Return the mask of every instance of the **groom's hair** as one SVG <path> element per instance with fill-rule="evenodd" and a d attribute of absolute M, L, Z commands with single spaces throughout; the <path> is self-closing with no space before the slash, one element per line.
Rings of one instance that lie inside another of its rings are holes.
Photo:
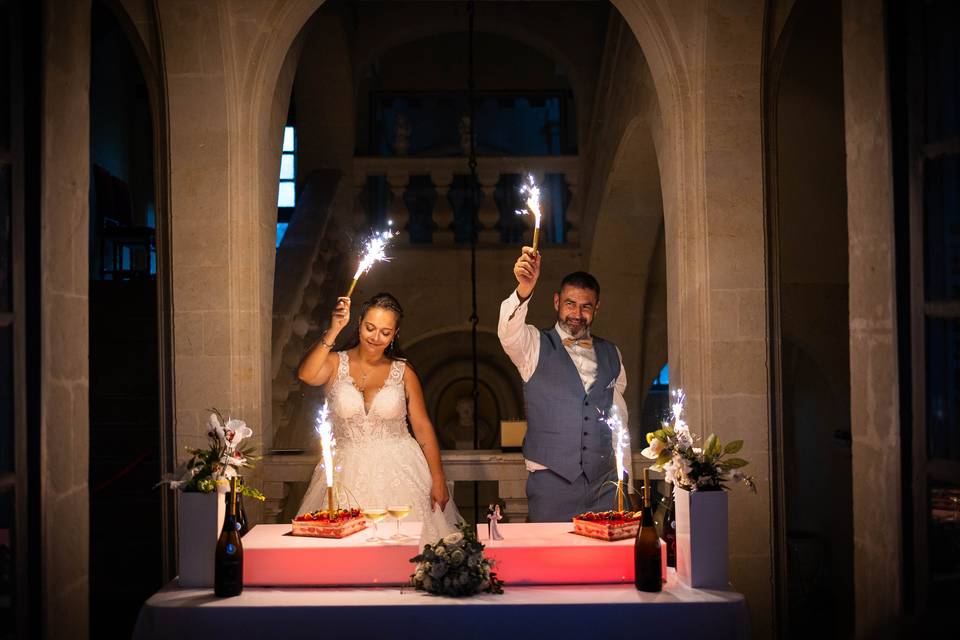
<path fill-rule="evenodd" d="M 563 290 L 564 286 L 570 286 L 583 289 L 592 290 L 596 295 L 598 302 L 600 298 L 600 287 L 599 283 L 595 277 L 589 273 L 582 271 L 578 271 L 566 275 L 561 282 L 558 292 Z"/>

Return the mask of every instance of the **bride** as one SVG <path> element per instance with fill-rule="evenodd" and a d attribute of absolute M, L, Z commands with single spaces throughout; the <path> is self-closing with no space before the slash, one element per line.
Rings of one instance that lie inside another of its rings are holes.
<path fill-rule="evenodd" d="M 340 297 L 331 317 L 331 327 L 301 363 L 297 376 L 311 386 L 324 386 L 336 442 L 338 484 L 346 489 L 362 508 L 384 508 L 395 505 L 411 505 L 411 518 L 422 522 L 421 545 L 453 532 L 460 516 L 450 497 L 441 462 L 438 441 L 427 413 L 419 379 L 400 354 L 397 337 L 403 315 L 399 302 L 389 293 L 380 293 L 361 304 L 357 332 L 342 351 L 331 351 L 337 335 L 349 323 L 351 302 L 349 297 Z M 298 513 L 325 509 L 326 482 L 322 464 L 318 464 Z M 408 430 L 408 416 L 413 438 Z"/>

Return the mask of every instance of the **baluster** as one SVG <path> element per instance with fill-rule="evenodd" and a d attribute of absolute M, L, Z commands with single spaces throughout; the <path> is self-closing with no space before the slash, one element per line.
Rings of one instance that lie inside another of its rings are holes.
<path fill-rule="evenodd" d="M 569 192 L 569 197 L 564 217 L 565 223 L 564 239 L 566 244 L 579 244 L 580 239 L 579 235 L 581 222 L 580 209 L 580 204 L 577 196 L 578 192 L 578 173 L 574 171 L 564 174 L 565 183 Z"/>
<path fill-rule="evenodd" d="M 388 171 L 387 176 L 387 180 L 392 196 L 388 208 L 388 219 L 393 222 L 393 228 L 401 233 L 401 239 L 403 238 L 402 234 L 406 231 L 409 223 L 410 215 L 405 202 L 404 197 L 410 178 L 409 173 L 393 172 Z M 407 239 L 409 242 L 409 235 Z"/>
<path fill-rule="evenodd" d="M 432 215 L 436 228 L 433 232 L 433 243 L 441 245 L 452 245 L 456 239 L 452 225 L 454 218 L 454 211 L 448 199 L 449 190 L 453 180 L 453 172 L 448 170 L 435 170 L 430 173 L 431 180 L 436 190 L 436 198 Z"/>
<path fill-rule="evenodd" d="M 478 214 L 479 220 L 482 227 L 477 241 L 495 243 L 500 241 L 500 232 L 497 226 L 501 214 L 494 198 L 494 191 L 500 178 L 499 170 L 479 171 L 478 178 L 483 195 Z"/>

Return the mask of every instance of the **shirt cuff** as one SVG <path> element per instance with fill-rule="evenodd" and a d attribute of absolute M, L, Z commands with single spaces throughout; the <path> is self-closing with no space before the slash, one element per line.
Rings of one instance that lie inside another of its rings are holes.
<path fill-rule="evenodd" d="M 514 306 L 513 310 L 507 320 L 512 320 L 520 308 L 531 300 L 532 294 L 524 300 L 520 299 L 516 288 L 514 290 L 508 298 L 508 299 Z"/>

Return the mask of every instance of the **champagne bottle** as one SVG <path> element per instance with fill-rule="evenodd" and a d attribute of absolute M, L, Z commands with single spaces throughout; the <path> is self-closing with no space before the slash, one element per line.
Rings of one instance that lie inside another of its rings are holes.
<path fill-rule="evenodd" d="M 657 510 L 656 517 L 661 539 L 667 548 L 667 567 L 676 567 L 676 527 L 674 507 L 674 501 L 670 493 L 671 485 L 667 483 L 666 488 L 667 493 L 661 497 L 660 504 Z"/>
<path fill-rule="evenodd" d="M 635 585 L 638 590 L 648 592 L 660 592 L 662 588 L 661 561 L 661 541 L 656 529 L 650 502 L 649 474 L 648 469 L 644 469 L 643 478 L 643 509 L 641 522 L 637 532 L 634 551 L 635 579 Z"/>
<path fill-rule="evenodd" d="M 228 496 L 228 507 L 223 526 L 217 545 L 215 559 L 215 595 L 219 597 L 238 596 L 243 590 L 243 550 L 239 531 L 237 527 L 237 497 L 238 491 L 237 478 L 231 478 L 231 490 Z"/>
<path fill-rule="evenodd" d="M 241 538 L 246 534 L 249 528 L 249 525 L 243 501 L 243 493 L 242 489 L 243 485 L 243 480 L 242 476 L 237 476 L 237 481 L 238 489 L 236 497 L 237 504 L 236 508 L 237 518 L 237 529 Z"/>

